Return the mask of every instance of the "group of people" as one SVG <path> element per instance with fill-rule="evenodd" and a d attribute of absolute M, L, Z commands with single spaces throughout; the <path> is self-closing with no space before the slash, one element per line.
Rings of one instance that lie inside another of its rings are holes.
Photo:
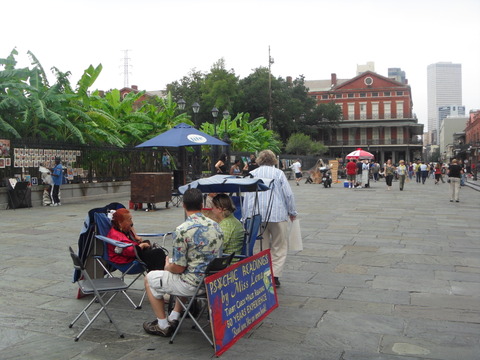
<path fill-rule="evenodd" d="M 346 170 L 347 180 L 349 184 L 348 188 L 356 188 L 369 187 L 370 173 L 377 175 L 374 179 L 374 181 L 378 181 L 378 171 L 371 171 L 375 164 L 376 163 L 371 163 L 367 160 L 362 160 L 350 159 L 346 166 Z"/>
<path fill-rule="evenodd" d="M 429 176 L 433 176 L 436 186 L 441 182 L 445 184 L 444 175 L 448 175 L 448 181 L 450 185 L 451 202 L 459 202 L 459 191 L 466 169 L 461 165 L 457 159 L 453 159 L 449 165 L 439 163 L 429 164 L 423 161 L 419 160 L 415 162 L 410 162 L 407 166 L 404 160 L 400 160 L 396 167 L 389 158 L 382 168 L 377 163 L 366 160 L 360 160 L 350 159 L 346 166 L 347 180 L 349 184 L 348 188 L 360 188 L 368 183 L 371 174 L 374 181 L 378 181 L 378 175 L 383 175 L 387 186 L 387 190 L 390 191 L 392 187 L 392 183 L 394 178 L 398 179 L 399 187 L 400 191 L 403 191 L 407 178 L 411 180 L 415 174 L 416 182 L 424 184 Z"/>
<path fill-rule="evenodd" d="M 223 153 L 218 160 L 215 165 L 215 170 L 217 174 L 230 175 L 235 175 L 240 176 L 249 174 L 253 170 L 257 168 L 258 166 L 256 162 L 256 158 L 254 154 L 251 154 L 248 160 L 243 165 L 241 159 L 235 159 L 234 163 L 230 167 L 228 170 L 227 155 Z"/>
<path fill-rule="evenodd" d="M 182 305 L 177 301 L 172 312 L 167 315 L 164 305 L 164 295 L 192 296 L 209 262 L 222 254 L 240 253 L 243 245 L 244 231 L 242 223 L 233 215 L 235 208 L 228 194 L 216 194 L 211 198 L 212 209 L 210 218 L 202 212 L 204 198 L 200 190 L 193 188 L 187 190 L 183 196 L 183 205 L 186 216 L 186 220 L 176 228 L 173 237 L 173 249 L 168 257 L 161 248 L 157 248 L 137 235 L 134 229 L 131 215 L 127 209 L 118 209 L 112 216 L 112 228 L 108 236 L 120 241 L 135 245 L 122 250 L 111 245 L 108 250 L 113 261 L 123 263 L 139 258 L 145 262 L 149 271 L 145 278 L 145 289 L 156 318 L 143 324 L 144 330 L 151 335 L 170 336 L 178 324 Z M 258 193 L 245 193 L 243 214 L 245 218 L 259 211 L 262 217 L 262 241 L 255 245 L 254 251 L 257 252 L 261 249 L 270 249 L 275 286 L 279 287 L 288 249 L 287 228 L 287 221 L 296 219 L 297 213 L 293 193 L 284 172 L 276 168 L 277 158 L 271 150 L 264 150 L 249 163 L 255 163 L 256 167 L 248 171 L 255 177 L 273 179 L 274 186 L 271 190 Z"/>

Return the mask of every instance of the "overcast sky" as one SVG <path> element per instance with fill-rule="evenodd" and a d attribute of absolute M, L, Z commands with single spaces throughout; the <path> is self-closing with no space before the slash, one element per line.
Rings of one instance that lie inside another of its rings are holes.
<path fill-rule="evenodd" d="M 207 73 L 217 59 L 224 58 L 228 69 L 233 69 L 238 77 L 246 77 L 257 67 L 268 66 L 268 46 L 274 59 L 272 74 L 277 77 L 305 75 L 306 80 L 330 79 L 330 73 L 336 73 L 338 78 L 347 79 L 356 76 L 356 65 L 374 61 L 376 73 L 386 76 L 388 67 L 399 67 L 404 70 L 412 89 L 414 109 L 421 123 L 427 124 L 427 66 L 432 63 L 448 61 L 462 64 L 463 102 L 467 111 L 480 108 L 480 0 L 474 0 L 281 0 L 55 0 L 17 0 L 1 2 L 1 19 L 0 57 L 5 58 L 15 46 L 19 52 L 19 66 L 28 66 L 27 50 L 32 51 L 46 70 L 55 67 L 72 73 L 71 80 L 74 85 L 88 66 L 102 64 L 104 69 L 93 88 L 103 89 L 122 88 L 124 84 L 124 50 L 129 50 L 129 84 L 147 90 L 163 90 L 167 84 L 180 79 L 194 69 Z"/>

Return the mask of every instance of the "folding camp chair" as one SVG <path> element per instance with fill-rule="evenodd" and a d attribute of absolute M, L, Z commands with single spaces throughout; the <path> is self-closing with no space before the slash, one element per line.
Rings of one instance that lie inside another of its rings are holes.
<path fill-rule="evenodd" d="M 97 278 L 96 269 L 100 268 L 97 261 L 94 259 L 94 255 L 101 253 L 103 250 L 103 244 L 96 240 L 95 235 L 97 231 L 94 218 L 94 213 L 101 213 L 106 214 L 111 211 L 115 211 L 121 208 L 125 208 L 121 203 L 113 202 L 104 207 L 91 209 L 88 213 L 83 223 L 82 229 L 78 241 L 78 254 L 83 264 L 86 268 L 91 278 Z M 74 283 L 81 277 L 80 271 L 74 271 L 73 278 Z M 76 298 L 82 298 L 81 290 Z M 103 277 L 103 272 L 98 277 Z"/>
<path fill-rule="evenodd" d="M 257 239 L 261 239 L 261 235 L 259 235 L 260 228 L 262 221 L 261 214 L 256 214 L 250 217 L 245 220 L 245 237 L 241 256 L 245 257 L 249 257 L 253 255 L 254 246 Z"/>
<path fill-rule="evenodd" d="M 135 276 L 132 281 L 127 285 L 129 289 L 139 277 L 144 276 L 147 271 L 146 264 L 139 259 L 138 258 L 128 263 L 122 264 L 115 263 L 110 260 L 108 250 L 108 244 L 122 248 L 133 246 L 133 244 L 128 244 L 105 237 L 111 229 L 111 221 L 105 213 L 95 213 L 94 216 L 96 228 L 96 233 L 95 237 L 99 240 L 103 242 L 103 254 L 94 256 L 94 257 L 103 269 L 105 273 L 108 277 L 114 277 L 110 272 L 117 270 L 121 272 L 120 278 L 124 280 L 126 275 L 133 275 Z M 146 293 L 144 289 L 140 302 L 137 305 L 124 290 L 123 293 L 132 305 L 137 309 L 141 309 Z M 169 233 L 149 234 L 138 234 L 144 236 L 163 236 L 163 245 L 165 245 L 165 238 L 172 233 L 168 232 Z"/>
<path fill-rule="evenodd" d="M 173 294 L 180 303 L 184 311 L 174 332 L 169 342 L 172 344 L 181 327 L 187 316 L 191 318 L 194 323 L 193 328 L 198 328 L 203 335 L 212 346 L 214 346 L 213 339 L 205 332 L 204 328 L 210 324 L 208 323 L 203 326 L 200 325 L 199 320 L 201 316 L 205 311 L 208 305 L 204 282 L 206 277 L 225 269 L 230 265 L 235 253 L 213 259 L 207 266 L 205 271 L 202 275 L 201 280 L 196 289 L 194 294 L 190 297 L 184 297 L 176 296 Z M 202 300 L 203 306 L 196 315 L 192 312 L 192 308 L 196 307 L 197 300 Z"/>
<path fill-rule="evenodd" d="M 107 310 L 107 306 L 119 292 L 124 292 L 129 286 L 120 278 L 113 277 L 94 279 L 90 277 L 78 255 L 74 253 L 73 249 L 69 246 L 70 255 L 73 261 L 74 267 L 77 270 L 81 272 L 83 280 L 78 280 L 77 282 L 81 291 L 85 294 L 93 294 L 94 297 L 69 325 L 70 329 L 84 314 L 88 321 L 87 325 L 85 326 L 75 338 L 76 342 L 80 337 L 90 326 L 96 319 L 103 310 L 121 338 L 125 337 L 119 329 Z M 91 318 L 86 311 L 95 303 L 100 303 L 101 307 Z M 107 293 L 111 294 L 107 301 L 103 299 Z"/>

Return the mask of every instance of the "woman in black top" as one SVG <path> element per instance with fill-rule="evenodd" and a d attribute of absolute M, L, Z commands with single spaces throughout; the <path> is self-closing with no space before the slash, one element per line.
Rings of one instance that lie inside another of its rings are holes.
<path fill-rule="evenodd" d="M 460 183 L 461 177 L 463 173 L 462 167 L 459 165 L 456 159 L 453 159 L 451 163 L 448 168 L 448 172 L 447 173 L 449 177 L 451 197 L 450 202 L 454 201 L 459 202 L 459 197 Z"/>
<path fill-rule="evenodd" d="M 222 154 L 220 157 L 220 158 L 216 164 L 215 163 L 215 167 L 217 174 L 228 174 L 227 167 L 227 158 L 226 154 Z"/>

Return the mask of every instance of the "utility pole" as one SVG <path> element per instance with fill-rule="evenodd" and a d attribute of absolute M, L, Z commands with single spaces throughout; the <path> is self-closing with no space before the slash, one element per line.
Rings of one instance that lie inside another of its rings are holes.
<path fill-rule="evenodd" d="M 270 45 L 268 49 L 269 59 L 269 130 L 272 130 L 272 95 L 271 76 L 271 65 L 274 63 L 274 59 L 271 57 L 270 52 Z"/>
<path fill-rule="evenodd" d="M 130 75 L 129 69 L 131 65 L 129 65 L 129 61 L 130 59 L 128 56 L 128 52 L 131 50 L 121 50 L 124 52 L 123 63 L 123 67 L 124 83 L 124 87 L 129 87 L 129 73 Z"/>

